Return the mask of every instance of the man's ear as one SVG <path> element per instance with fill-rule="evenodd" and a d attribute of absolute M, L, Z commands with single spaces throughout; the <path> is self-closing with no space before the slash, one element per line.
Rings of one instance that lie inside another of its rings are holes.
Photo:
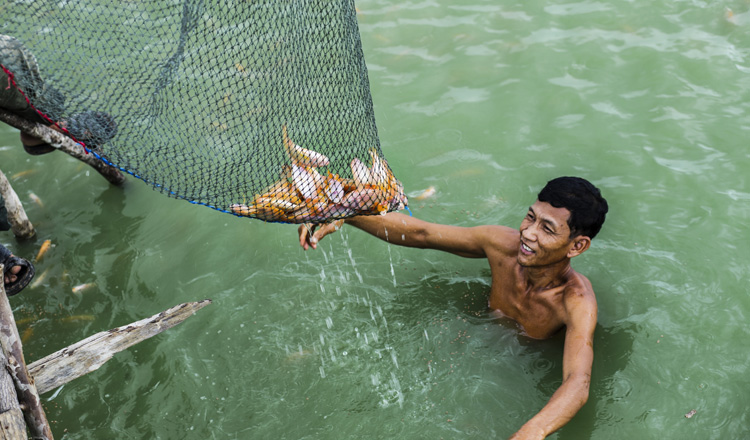
<path fill-rule="evenodd" d="M 572 244 L 568 252 L 567 257 L 572 258 L 581 254 L 589 248 L 591 243 L 591 239 L 587 236 L 579 235 L 572 240 Z"/>

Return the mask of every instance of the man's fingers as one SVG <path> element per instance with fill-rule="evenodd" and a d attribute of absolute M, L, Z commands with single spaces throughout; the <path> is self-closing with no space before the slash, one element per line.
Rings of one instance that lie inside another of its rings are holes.
<path fill-rule="evenodd" d="M 316 248 L 318 239 L 315 236 L 314 231 L 316 227 L 315 225 L 303 224 L 298 229 L 299 236 L 300 240 L 300 244 L 303 249 L 306 250 L 311 246 L 315 249 Z"/>
<path fill-rule="evenodd" d="M 306 250 L 307 248 L 307 228 L 304 227 L 304 225 L 302 225 L 298 227 L 299 242 L 301 247 Z"/>
<path fill-rule="evenodd" d="M 333 222 L 320 225 L 312 224 L 310 223 L 301 225 L 298 229 L 301 247 L 306 250 L 310 247 L 316 250 L 318 242 L 329 234 L 338 230 L 343 224 L 343 220 L 337 220 Z"/>

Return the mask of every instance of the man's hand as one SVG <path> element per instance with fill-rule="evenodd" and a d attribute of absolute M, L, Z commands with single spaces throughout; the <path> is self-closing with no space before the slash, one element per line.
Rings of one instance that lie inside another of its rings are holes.
<path fill-rule="evenodd" d="M 300 244 L 303 249 L 306 250 L 310 247 L 316 249 L 318 243 L 323 237 L 340 229 L 344 223 L 344 219 L 336 220 L 330 223 L 327 223 L 320 225 L 309 224 L 309 223 L 301 225 L 298 229 Z"/>

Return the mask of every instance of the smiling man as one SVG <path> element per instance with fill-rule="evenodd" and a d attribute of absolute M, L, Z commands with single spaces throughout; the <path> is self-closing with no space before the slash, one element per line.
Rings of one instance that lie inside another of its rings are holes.
<path fill-rule="evenodd" d="M 609 206 L 596 187 L 586 180 L 578 177 L 561 177 L 548 182 L 539 194 L 537 200 L 529 209 L 518 230 L 503 226 L 490 225 L 473 227 L 460 227 L 430 223 L 398 213 L 390 213 L 384 216 L 360 216 L 319 226 L 305 225 L 299 228 L 300 245 L 305 249 L 316 248 L 320 239 L 347 223 L 390 243 L 410 247 L 446 251 L 466 258 L 487 258 L 492 278 L 488 305 L 493 312 L 516 321 L 524 334 L 532 338 L 546 339 L 565 327 L 563 363 L 563 382 L 544 407 L 512 436 L 511 440 L 542 439 L 566 424 L 587 401 L 593 357 L 593 339 L 597 318 L 597 304 L 592 286 L 588 279 L 571 268 L 570 259 L 586 251 L 603 224 Z"/>

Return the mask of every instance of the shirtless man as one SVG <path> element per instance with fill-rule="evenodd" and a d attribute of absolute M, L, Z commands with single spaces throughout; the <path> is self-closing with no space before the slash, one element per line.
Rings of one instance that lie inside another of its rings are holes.
<path fill-rule="evenodd" d="M 592 286 L 588 279 L 571 268 L 570 259 L 586 251 L 603 224 L 609 206 L 598 189 L 586 180 L 574 177 L 560 177 L 549 182 L 539 194 L 537 200 L 529 209 L 518 230 L 503 226 L 460 227 L 430 223 L 398 213 L 390 213 L 384 216 L 360 216 L 319 226 L 305 225 L 299 228 L 300 246 L 315 249 L 322 238 L 339 229 L 345 222 L 390 243 L 410 247 L 441 250 L 469 258 L 486 258 L 490 266 L 492 279 L 488 305 L 493 311 L 516 321 L 530 338 L 547 339 L 564 327 L 563 382 L 544 407 L 512 436 L 512 440 L 543 439 L 566 424 L 587 401 L 593 358 L 593 339 L 597 318 L 597 304 Z"/>

